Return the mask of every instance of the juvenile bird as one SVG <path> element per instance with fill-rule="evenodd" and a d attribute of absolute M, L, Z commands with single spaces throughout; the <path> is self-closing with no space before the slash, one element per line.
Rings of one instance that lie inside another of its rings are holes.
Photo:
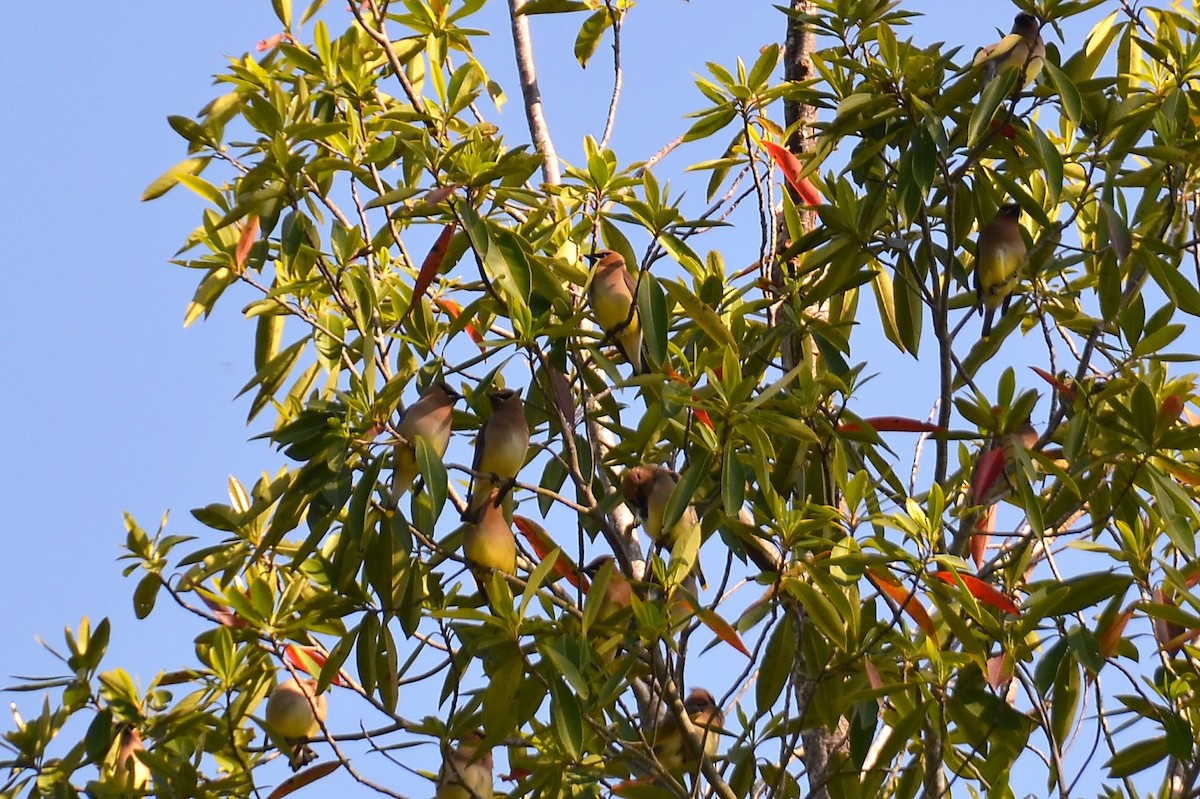
<path fill-rule="evenodd" d="M 668 468 L 658 465 L 640 465 L 628 469 L 623 473 L 621 481 L 622 492 L 628 505 L 637 515 L 648 537 L 668 551 L 672 550 L 678 541 L 694 535 L 700 537 L 700 525 L 697 513 L 692 505 L 688 505 L 676 523 L 668 530 L 663 530 L 666 507 L 679 479 L 678 475 Z M 697 556 L 693 568 L 702 586 L 706 584 Z"/>
<path fill-rule="evenodd" d="M 494 790 L 493 781 L 493 757 L 490 749 L 483 750 L 481 746 L 484 736 L 482 731 L 476 731 L 467 735 L 443 762 L 438 777 L 438 784 L 435 799 L 492 799 Z"/>
<path fill-rule="evenodd" d="M 493 411 L 478 435 L 472 467 L 474 474 L 471 483 L 469 507 L 473 513 L 477 512 L 489 501 L 493 491 L 499 489 L 502 497 L 524 464 L 530 441 L 530 433 L 519 391 L 506 388 L 491 392 L 488 397 Z"/>
<path fill-rule="evenodd" d="M 289 762 L 293 770 L 298 770 L 316 757 L 304 741 L 318 734 L 327 714 L 326 696 L 316 694 L 316 680 L 308 678 L 291 678 L 277 685 L 269 697 L 265 717 L 266 725 L 275 735 L 290 742 L 299 740 L 289 758 Z"/>
<path fill-rule="evenodd" d="M 1027 257 L 1027 251 L 1019 222 L 1021 211 L 1017 203 L 1009 203 L 1000 207 L 993 219 L 981 229 L 977 240 L 974 285 L 983 316 L 982 338 L 990 335 L 994 315 L 997 308 L 1006 313 L 1012 295 Z"/>
<path fill-rule="evenodd" d="M 442 381 L 431 385 L 420 399 L 408 408 L 396 429 L 399 440 L 394 448 L 393 457 L 394 469 L 392 487 L 392 501 L 394 505 L 412 485 L 419 472 L 416 455 L 416 439 L 423 438 L 441 458 L 446 453 L 450 437 L 453 406 L 462 396 Z"/>
<path fill-rule="evenodd" d="M 975 55 L 973 65 L 978 68 L 982 67 L 985 82 L 992 80 L 1004 69 L 1023 70 L 1019 90 L 1029 86 L 1037 77 L 1043 66 L 1046 50 L 1040 31 L 1040 21 L 1036 16 L 1026 13 L 1020 13 L 1015 18 L 1011 32 L 1000 41 L 982 48 Z"/>
<path fill-rule="evenodd" d="M 694 688 L 684 701 L 684 708 L 697 734 L 686 740 L 684 728 L 672 713 L 668 712 L 660 721 L 654 736 L 654 753 L 659 762 L 671 773 L 692 773 L 699 767 L 698 752 L 710 759 L 716 756 L 719 744 L 719 735 L 717 729 L 724 725 L 724 715 L 710 692 L 702 688 Z"/>
<path fill-rule="evenodd" d="M 588 290 L 589 303 L 600 327 L 613 342 L 636 374 L 642 372 L 642 332 L 636 306 L 636 281 L 627 268 L 624 259 L 620 254 L 610 250 L 602 250 L 586 256 L 593 264 L 593 271 Z"/>

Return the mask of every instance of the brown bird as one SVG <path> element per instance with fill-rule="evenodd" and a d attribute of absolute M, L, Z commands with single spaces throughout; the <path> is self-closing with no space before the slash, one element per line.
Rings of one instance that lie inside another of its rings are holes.
<path fill-rule="evenodd" d="M 602 250 L 586 256 L 593 264 L 593 271 L 588 290 L 588 299 L 597 322 L 608 338 L 611 339 L 636 374 L 642 372 L 642 332 L 636 306 L 636 281 L 627 268 L 624 259 L 620 254 L 610 250 Z"/>
<path fill-rule="evenodd" d="M 595 616 L 595 623 L 603 629 L 590 635 L 594 650 L 602 663 L 611 663 L 625 637 L 624 629 L 632 620 L 632 585 L 620 570 L 614 558 L 606 555 L 595 558 L 582 570 L 593 580 L 592 587 L 594 589 L 596 576 L 605 572 L 607 576 L 603 594 L 598 596 L 588 595 L 588 603 L 598 602 L 600 606 Z M 612 628 L 612 632 L 603 628 Z"/>
<path fill-rule="evenodd" d="M 115 760 L 113 762 L 113 778 L 122 788 L 139 793 L 145 791 L 150 781 L 150 770 L 137 754 L 145 751 L 139 730 L 131 724 L 122 724 L 118 736 Z"/>
<path fill-rule="evenodd" d="M 977 240 L 974 276 L 974 287 L 983 318 L 981 336 L 985 338 L 990 335 L 994 314 L 998 308 L 1002 314 L 1006 312 L 1014 289 L 1027 258 L 1027 250 L 1019 223 L 1021 211 L 1017 203 L 1009 203 L 1000 207 L 993 219 L 981 229 Z"/>
<path fill-rule="evenodd" d="M 719 744 L 719 734 L 717 730 L 724 725 L 724 715 L 710 692 L 701 688 L 694 688 L 684 701 L 684 708 L 695 730 L 689 741 L 684 738 L 685 731 L 679 720 L 670 712 L 660 719 L 654 735 L 654 753 L 659 762 L 671 773 L 694 773 L 699 765 L 698 752 L 710 759 L 716 756 Z"/>
<path fill-rule="evenodd" d="M 500 489 L 493 489 L 486 503 L 473 514 L 469 509 L 464 516 L 463 551 L 465 557 L 471 565 L 479 569 L 496 570 L 509 575 L 515 574 L 517 547 L 510 520 L 503 506 Z"/>
<path fill-rule="evenodd" d="M 435 799 L 492 799 L 494 790 L 493 781 L 493 760 L 491 749 L 482 749 L 481 745 L 484 735 L 482 731 L 475 731 L 466 736 L 444 761 L 439 772 L 437 789 Z"/>
<path fill-rule="evenodd" d="M 519 391 L 506 388 L 491 392 L 489 396 L 492 412 L 480 431 L 476 443 L 472 469 L 474 473 L 471 484 L 469 506 L 471 513 L 478 513 L 484 503 L 489 502 L 493 491 L 499 489 L 502 499 L 524 463 L 530 442 L 530 433 Z"/>
<path fill-rule="evenodd" d="M 293 770 L 298 770 L 316 757 L 304 741 L 318 734 L 327 714 L 326 696 L 316 694 L 316 680 L 308 678 L 295 679 L 291 678 L 277 685 L 268 699 L 265 717 L 266 725 L 274 735 L 289 742 L 297 742 L 289 758 L 289 762 Z"/>
<path fill-rule="evenodd" d="M 998 42 L 980 49 L 974 57 L 973 65 L 977 68 L 982 68 L 985 82 L 990 81 L 1005 69 L 1023 70 L 1018 90 L 1025 88 L 1035 80 L 1043 67 L 1046 50 L 1040 31 L 1040 21 L 1036 16 L 1021 12 L 1015 18 L 1011 32 Z"/>
<path fill-rule="evenodd" d="M 669 551 L 673 549 L 677 542 L 696 535 L 699 547 L 700 525 L 694 506 L 689 504 L 676 523 L 668 530 L 663 530 L 666 507 L 679 479 L 678 475 L 668 468 L 657 465 L 640 465 L 628 469 L 623 473 L 621 481 L 622 491 L 627 503 L 638 517 L 647 535 L 657 544 Z M 697 557 L 693 568 L 702 586 L 706 583 Z"/>
<path fill-rule="evenodd" d="M 394 505 L 412 485 L 419 473 L 416 455 L 416 439 L 423 438 L 440 457 L 445 455 L 450 438 L 453 406 L 462 396 L 443 382 L 436 382 L 405 412 L 396 430 L 399 441 L 394 447 L 393 460 L 394 467 L 392 487 L 392 501 Z"/>

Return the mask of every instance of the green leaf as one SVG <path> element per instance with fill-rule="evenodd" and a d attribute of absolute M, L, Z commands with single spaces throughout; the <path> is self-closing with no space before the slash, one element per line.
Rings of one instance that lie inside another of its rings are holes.
<path fill-rule="evenodd" d="M 588 17 L 581 27 L 576 39 L 574 47 L 574 53 L 581 66 L 585 67 L 594 54 L 605 32 L 611 25 L 611 18 L 607 8 L 602 8 Z"/>
<path fill-rule="evenodd" d="M 448 497 L 448 473 L 442 459 L 425 438 L 418 436 L 415 442 L 416 457 L 419 470 L 430 493 L 431 509 L 435 518 L 439 517 Z"/>
<path fill-rule="evenodd" d="M 206 157 L 187 158 L 180 162 L 154 180 L 144 191 L 141 197 L 141 201 L 148 201 L 162 196 L 179 183 L 181 175 L 198 175 L 211 159 Z"/>
<path fill-rule="evenodd" d="M 662 285 L 676 302 L 682 307 L 684 313 L 699 325 L 718 345 L 736 348 L 737 343 L 728 328 L 717 313 L 692 293 L 687 287 L 677 280 L 663 280 Z"/>
<path fill-rule="evenodd" d="M 1136 741 L 1116 753 L 1107 763 L 1110 778 L 1117 779 L 1126 777 L 1146 769 L 1157 764 L 1168 756 L 1168 742 L 1165 736 Z"/>
<path fill-rule="evenodd" d="M 767 716 L 779 697 L 793 671 L 798 649 L 798 637 L 794 622 L 790 613 L 784 613 L 767 643 L 766 649 L 760 662 L 760 669 L 755 687 L 756 708 L 761 715 Z"/>
<path fill-rule="evenodd" d="M 1078 89 L 1068 76 L 1048 59 L 1043 59 L 1043 70 L 1050 78 L 1060 99 L 1062 111 L 1073 124 L 1079 125 L 1082 119 L 1082 99 Z"/>
<path fill-rule="evenodd" d="M 649 271 L 643 271 L 639 277 L 638 294 L 638 312 L 642 327 L 644 345 L 648 353 L 652 365 L 661 366 L 667 360 L 669 323 L 666 296 L 661 286 Z"/>

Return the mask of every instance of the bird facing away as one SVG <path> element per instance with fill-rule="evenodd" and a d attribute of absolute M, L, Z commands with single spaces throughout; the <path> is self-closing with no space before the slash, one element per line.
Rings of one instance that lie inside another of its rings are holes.
<path fill-rule="evenodd" d="M 477 439 L 472 467 L 474 474 L 471 484 L 469 506 L 471 512 L 476 513 L 489 501 L 493 490 L 500 489 L 502 498 L 524 463 L 530 440 L 530 433 L 519 391 L 506 388 L 489 393 L 492 414 L 484 424 Z"/>
<path fill-rule="evenodd" d="M 435 799 L 493 799 L 493 757 L 490 749 L 482 750 L 481 745 L 484 735 L 480 730 L 467 735 L 458 747 L 454 749 L 444 761 L 439 772 L 437 789 Z"/>
<path fill-rule="evenodd" d="M 1036 16 L 1021 12 L 1015 18 L 1011 32 L 998 42 L 980 49 L 974 57 L 973 66 L 982 68 L 985 83 L 993 79 L 1004 69 L 1024 70 L 1017 90 L 1027 88 L 1038 76 L 1043 66 L 1046 50 L 1040 31 L 1040 21 Z"/>
<path fill-rule="evenodd" d="M 476 569 L 493 569 L 509 575 L 515 574 L 517 547 L 510 520 L 504 510 L 500 489 L 493 489 L 486 502 L 473 513 L 469 508 L 464 518 L 466 524 L 463 535 L 463 549 L 465 558 Z M 476 571 L 482 587 L 487 577 L 482 576 Z"/>
<path fill-rule="evenodd" d="M 719 735 L 717 729 L 724 725 L 724 714 L 717 705 L 712 694 L 703 688 L 694 688 L 684 701 L 684 708 L 697 734 L 689 741 L 685 740 L 683 727 L 671 711 L 661 718 L 654 736 L 654 753 L 659 762 L 671 773 L 694 772 L 700 764 L 695 754 L 700 753 L 710 759 L 715 757 L 719 744 Z"/>
<path fill-rule="evenodd" d="M 990 333 L 994 314 L 998 308 L 1005 312 L 1027 257 L 1027 251 L 1019 222 L 1021 212 L 1017 204 L 1009 203 L 1000 207 L 993 219 L 981 229 L 977 240 L 974 284 L 978 301 L 981 305 L 984 320 L 981 335 L 986 338 Z"/>
<path fill-rule="evenodd" d="M 636 306 L 636 281 L 627 268 L 624 259 L 620 254 L 610 250 L 601 250 L 586 257 L 594 264 L 592 277 L 588 289 L 589 302 L 598 324 L 607 336 L 616 346 L 636 374 L 642 372 L 642 332 Z"/>
<path fill-rule="evenodd" d="M 277 685 L 268 699 L 265 718 L 266 724 L 275 735 L 289 741 L 299 740 L 289 758 L 292 769 L 297 770 L 312 760 L 316 756 L 304 743 L 304 739 L 311 738 L 318 734 L 327 714 L 326 696 L 316 694 L 316 680 L 308 678 L 291 678 Z"/>
<path fill-rule="evenodd" d="M 441 381 L 430 386 L 420 399 L 407 409 L 396 429 L 399 440 L 394 449 L 394 468 L 392 488 L 392 502 L 396 503 L 412 485 L 418 474 L 416 451 L 416 439 L 423 438 L 440 457 L 445 455 L 450 438 L 453 406 L 462 396 Z"/>

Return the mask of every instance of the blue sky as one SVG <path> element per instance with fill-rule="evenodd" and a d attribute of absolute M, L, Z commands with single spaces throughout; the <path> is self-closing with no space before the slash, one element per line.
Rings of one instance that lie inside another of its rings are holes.
<path fill-rule="evenodd" d="M 131 0 L 117 4 L 85 3 L 66 8 L 18 2 L 7 9 L 2 58 L 9 79 L 6 120 L 0 136 L 8 160 L 0 187 L 0 241 L 7 306 L 0 320 L 0 371 L 9 387 L 0 398 L 6 429 L 0 473 L 0 502 L 9 510 L 0 594 L 7 610 L 0 618 L 0 685 L 14 682 L 8 676 L 57 673 L 57 663 L 34 642 L 37 635 L 62 650 L 62 627 L 109 615 L 115 624 L 109 666 L 123 665 L 145 685 L 156 671 L 189 663 L 196 626 L 173 610 L 161 609 L 144 622 L 133 621 L 130 598 L 135 581 L 121 577 L 122 511 L 129 510 L 151 533 L 167 508 L 174 533 L 212 535 L 191 519 L 187 509 L 222 500 L 230 473 L 250 484 L 264 469 L 275 471 L 285 459 L 250 437 L 266 428 L 265 417 L 245 427 L 248 399 L 233 399 L 249 377 L 254 325 L 240 318 L 238 301 L 224 303 L 211 318 L 184 330 L 181 320 L 198 275 L 166 263 L 198 220 L 202 202 L 181 188 L 148 205 L 138 198 L 151 179 L 185 156 L 184 143 L 165 123 L 167 114 L 194 114 L 217 93 L 210 79 L 230 55 L 240 55 L 279 29 L 268 0 L 211 0 L 202 3 Z M 783 19 L 767 0 L 646 0 L 625 26 L 625 89 L 614 146 L 623 162 L 644 159 L 688 126 L 681 113 L 704 105 L 691 81 L 709 59 L 729 66 L 738 54 L 751 63 L 761 46 L 782 37 Z M 577 160 L 583 134 L 600 132 L 611 86 L 606 46 L 585 72 L 570 56 L 574 19 L 535 21 L 534 30 L 549 121 L 562 157 Z M 1008 29 L 1015 8 L 996 2 L 949 3 L 926 0 L 910 7 L 932 14 L 911 29 L 918 40 L 973 44 L 994 40 L 996 28 Z M 525 137 L 505 18 L 494 1 L 485 18 L 503 20 L 481 56 L 511 98 L 500 117 L 510 144 Z M 894 392 L 874 410 L 925 416 L 926 404 L 896 409 Z M 41 697 L 5 695 L 32 713 Z"/>

